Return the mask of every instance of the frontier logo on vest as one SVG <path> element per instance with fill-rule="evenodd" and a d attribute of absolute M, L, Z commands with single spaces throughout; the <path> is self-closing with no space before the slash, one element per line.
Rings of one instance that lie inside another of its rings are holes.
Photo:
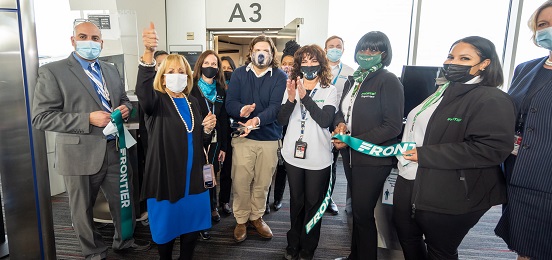
<path fill-rule="evenodd" d="M 447 118 L 447 121 L 452 122 L 460 122 L 463 120 L 460 118 L 452 117 L 454 118 Z"/>
<path fill-rule="evenodd" d="M 361 98 L 375 98 L 377 92 L 362 92 L 361 94 Z"/>

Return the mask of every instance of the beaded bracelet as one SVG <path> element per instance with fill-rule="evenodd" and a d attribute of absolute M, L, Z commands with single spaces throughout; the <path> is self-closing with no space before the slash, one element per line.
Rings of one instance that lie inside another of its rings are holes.
<path fill-rule="evenodd" d="M 155 67 L 156 65 L 156 61 L 154 58 L 153 61 L 151 64 L 146 63 L 143 61 L 143 57 L 142 56 L 139 60 L 139 65 L 140 65 L 144 67 Z"/>

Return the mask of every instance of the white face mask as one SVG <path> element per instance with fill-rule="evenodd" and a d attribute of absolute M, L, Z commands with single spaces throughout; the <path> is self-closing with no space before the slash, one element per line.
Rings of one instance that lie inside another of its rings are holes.
<path fill-rule="evenodd" d="M 174 93 L 180 93 L 186 88 L 187 84 L 187 75 L 185 74 L 164 74 L 165 78 L 166 87 L 171 91 Z"/>

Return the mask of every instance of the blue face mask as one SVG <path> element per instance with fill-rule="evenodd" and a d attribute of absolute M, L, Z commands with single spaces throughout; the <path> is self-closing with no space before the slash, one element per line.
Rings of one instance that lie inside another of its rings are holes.
<path fill-rule="evenodd" d="M 76 41 L 76 52 L 83 58 L 89 60 L 94 60 L 99 57 L 99 56 L 101 52 L 101 43 L 93 41 Z"/>
<path fill-rule="evenodd" d="M 339 61 L 343 54 L 343 52 L 341 49 L 333 48 L 332 48 L 327 50 L 327 57 L 331 62 L 335 62 Z"/>
<path fill-rule="evenodd" d="M 535 38 L 538 45 L 541 47 L 552 51 L 552 27 L 548 27 L 548 28 L 543 29 L 536 32 L 536 38 Z"/>

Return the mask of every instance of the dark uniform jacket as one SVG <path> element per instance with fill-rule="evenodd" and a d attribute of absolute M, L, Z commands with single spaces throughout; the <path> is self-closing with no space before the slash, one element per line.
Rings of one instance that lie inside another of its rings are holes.
<path fill-rule="evenodd" d="M 398 143 L 397 137 L 401 132 L 403 123 L 404 103 L 404 95 L 403 86 L 395 75 L 385 69 L 381 69 L 368 75 L 361 85 L 356 96 L 350 119 L 352 122 L 351 136 L 378 145 L 386 146 Z M 374 157 L 355 151 L 350 151 L 350 164 L 352 167 L 357 166 L 373 166 L 392 165 L 395 159 L 391 157 Z M 334 126 L 340 123 L 345 123 L 345 119 L 348 111 L 341 110 L 341 104 L 354 84 L 354 80 L 351 75 L 345 84 L 343 93 L 338 110 L 334 119 Z"/>
<path fill-rule="evenodd" d="M 412 198 L 413 208 L 447 214 L 462 214 L 490 208 L 492 206 L 506 202 L 506 190 L 504 176 L 499 166 L 513 150 L 513 142 L 515 119 L 514 105 L 509 96 L 498 88 L 482 86 L 475 84 L 452 83 L 445 92 L 442 100 L 429 120 L 424 139 L 423 146 L 417 148 L 419 166 L 416 176 Z"/>

